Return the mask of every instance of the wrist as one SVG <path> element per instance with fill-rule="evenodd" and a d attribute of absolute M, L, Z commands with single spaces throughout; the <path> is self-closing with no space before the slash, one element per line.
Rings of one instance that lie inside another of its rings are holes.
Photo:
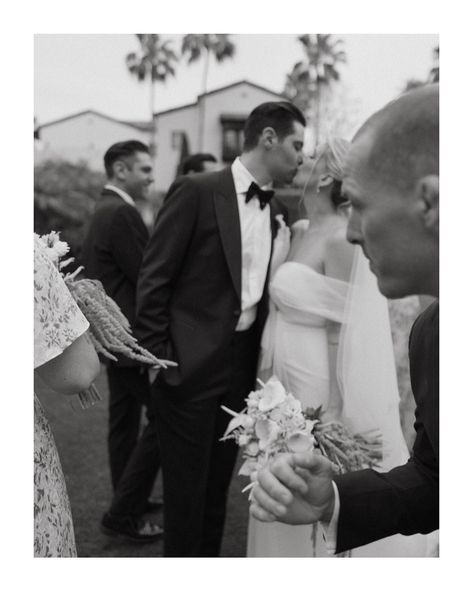
<path fill-rule="evenodd" d="M 323 522 L 329 523 L 331 520 L 334 512 L 335 506 L 335 495 L 332 487 L 330 497 L 325 506 L 323 509 L 320 519 Z"/>

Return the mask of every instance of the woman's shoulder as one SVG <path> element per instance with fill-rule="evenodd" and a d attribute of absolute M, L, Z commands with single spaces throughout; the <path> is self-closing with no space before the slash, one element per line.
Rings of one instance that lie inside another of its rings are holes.
<path fill-rule="evenodd" d="M 354 245 L 348 242 L 346 236 L 346 227 L 341 227 L 334 230 L 325 240 L 324 258 L 327 275 L 348 282 L 350 277 L 355 249 Z"/>
<path fill-rule="evenodd" d="M 307 219 L 299 219 L 291 225 L 291 231 L 294 236 L 300 236 L 304 234 L 307 230 L 309 226 L 309 220 Z"/>
<path fill-rule="evenodd" d="M 342 255 L 343 256 L 348 255 L 352 256 L 354 249 L 354 245 L 348 242 L 346 234 L 346 227 L 342 226 L 335 229 L 326 236 L 325 240 L 325 244 L 326 252 L 327 256 L 335 255 L 336 256 Z"/>

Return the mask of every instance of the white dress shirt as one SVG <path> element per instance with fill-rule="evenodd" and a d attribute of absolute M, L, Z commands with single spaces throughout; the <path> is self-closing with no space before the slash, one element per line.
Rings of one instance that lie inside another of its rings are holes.
<path fill-rule="evenodd" d="M 249 329 L 256 317 L 258 303 L 262 296 L 270 259 L 271 245 L 270 206 L 260 209 L 260 203 L 257 197 L 253 197 L 248 203 L 245 202 L 246 194 L 252 182 L 258 183 L 242 163 L 240 159 L 236 158 L 231 168 L 236 191 L 240 221 L 242 253 L 241 300 L 242 312 L 236 327 L 236 331 L 241 331 Z"/>
<path fill-rule="evenodd" d="M 128 204 L 134 207 L 136 207 L 136 205 L 131 196 L 121 189 L 115 186 L 110 184 L 105 184 L 104 189 L 110 190 L 115 192 Z"/>
<path fill-rule="evenodd" d="M 336 484 L 332 481 L 335 496 L 334 501 L 334 509 L 329 523 L 323 522 L 321 521 L 323 532 L 323 536 L 326 543 L 327 551 L 329 555 L 334 555 L 336 551 L 337 543 L 337 534 L 340 505 L 339 493 Z"/>

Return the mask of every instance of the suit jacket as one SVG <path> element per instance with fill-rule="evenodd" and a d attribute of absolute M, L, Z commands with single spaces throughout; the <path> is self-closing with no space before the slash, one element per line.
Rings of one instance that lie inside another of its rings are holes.
<path fill-rule="evenodd" d="M 385 473 L 367 470 L 346 474 L 335 479 L 340 495 L 340 508 L 337 537 L 337 552 L 345 551 L 397 533 L 408 535 L 418 533 L 429 533 L 439 527 L 439 328 L 439 304 L 437 300 L 417 318 L 412 328 L 409 345 L 409 357 L 412 388 L 416 404 L 415 439 L 412 458 L 404 465 Z"/>
<path fill-rule="evenodd" d="M 228 369 L 231 365 L 231 343 L 241 311 L 241 234 L 237 198 L 231 168 L 216 172 L 180 177 L 172 185 L 159 212 L 153 232 L 145 254 L 138 282 L 137 315 L 135 323 L 135 332 L 141 344 L 158 357 L 175 360 L 180 366 L 159 372 L 157 384 L 176 395 L 190 397 L 216 395 L 226 386 Z M 263 296 L 259 304 L 255 328 L 258 338 L 261 333 L 268 310 L 267 278 Z M 277 232 L 275 214 L 284 213 L 284 207 L 273 200 L 270 205 L 272 233 Z"/>
<path fill-rule="evenodd" d="M 104 188 L 90 222 L 84 242 L 82 256 L 86 274 L 88 278 L 101 280 L 106 292 L 118 305 L 131 324 L 134 320 L 136 304 L 136 286 L 144 249 L 149 238 L 149 234 L 140 214 L 135 207 L 126 203 L 116 192 Z M 137 362 L 120 357 L 118 364 L 122 366 L 135 366 Z"/>

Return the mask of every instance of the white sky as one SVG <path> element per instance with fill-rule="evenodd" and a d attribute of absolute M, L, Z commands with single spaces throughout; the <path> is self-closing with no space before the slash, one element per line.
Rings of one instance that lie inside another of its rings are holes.
<path fill-rule="evenodd" d="M 134 35 L 96 34 L 45 35 L 35 35 L 34 52 L 35 81 L 34 86 L 35 114 L 40 124 L 86 109 L 92 108 L 121 119 L 144 120 L 149 119 L 149 85 L 140 83 L 128 73 L 125 63 L 125 54 L 138 49 L 138 42 Z M 424 34 L 334 35 L 344 40 L 348 59 L 347 65 L 342 67 L 342 82 L 350 102 L 355 106 L 357 122 L 361 123 L 365 118 L 399 93 L 408 78 L 425 78 L 433 63 L 432 51 L 438 43 L 438 36 Z M 303 56 L 302 46 L 294 34 L 240 34 L 231 36 L 236 45 L 236 54 L 234 59 L 218 64 L 212 60 L 209 72 L 208 90 L 244 79 L 258 83 L 277 92 L 282 92 L 286 75 Z M 189 65 L 185 59 L 177 67 L 176 76 L 163 85 L 158 85 L 155 110 L 162 110 L 194 101 L 201 90 L 202 62 Z M 175 49 L 180 50 L 182 35 L 163 35 L 174 40 Z"/>

